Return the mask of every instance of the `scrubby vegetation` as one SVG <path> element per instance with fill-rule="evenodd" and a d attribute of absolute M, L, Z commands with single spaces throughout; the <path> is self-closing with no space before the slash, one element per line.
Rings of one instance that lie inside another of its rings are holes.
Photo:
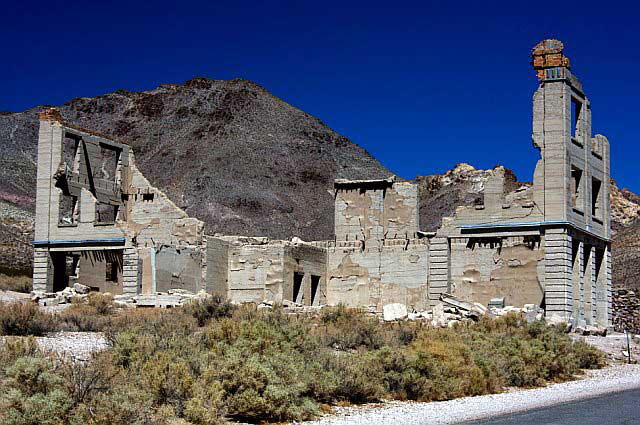
<path fill-rule="evenodd" d="M 424 324 L 412 322 L 383 324 L 361 312 L 340 307 L 324 310 L 316 316 L 293 316 L 285 314 L 282 309 L 262 310 L 247 306 L 235 308 L 216 298 L 177 310 L 128 310 L 119 314 L 100 307 L 103 300 L 72 308 L 57 318 L 79 329 L 98 328 L 104 330 L 113 347 L 88 362 L 80 363 L 44 355 L 35 348 L 32 341 L 10 339 L 0 350 L 0 424 L 219 424 L 229 420 L 253 422 L 299 420 L 313 417 L 332 404 L 370 402 L 388 398 L 428 401 L 497 392 L 508 386 L 528 387 L 571 378 L 583 368 L 601 367 L 605 361 L 601 353 L 583 343 L 573 342 L 563 331 L 538 322 L 529 324 L 518 315 L 461 324 L 452 329 L 434 329 Z M 92 320 L 104 320 L 87 325 L 78 319 L 85 311 Z"/>
<path fill-rule="evenodd" d="M 9 275 L 0 273 L 0 290 L 12 291 L 24 293 L 30 293 L 32 289 L 32 281 L 31 277 L 23 275 Z"/>

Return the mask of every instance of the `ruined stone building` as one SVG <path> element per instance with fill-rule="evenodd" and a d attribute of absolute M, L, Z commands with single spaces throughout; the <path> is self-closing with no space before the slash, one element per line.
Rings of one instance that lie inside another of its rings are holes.
<path fill-rule="evenodd" d="M 417 185 L 391 177 L 374 180 L 336 180 L 333 188 L 335 199 L 333 239 L 313 242 L 271 240 L 259 237 L 205 235 L 203 222 L 189 216 L 149 183 L 136 167 L 134 154 L 128 145 L 66 124 L 54 110 L 40 115 L 34 267 L 34 290 L 56 291 L 76 282 L 116 294 L 151 295 L 174 289 L 211 292 L 239 302 L 251 302 L 291 300 L 306 305 L 339 304 L 370 307 L 380 311 L 386 303 L 402 303 L 418 311 L 433 307 L 444 293 L 485 304 L 501 296 L 510 305 L 536 304 L 545 308 L 546 313 L 588 324 L 610 325 L 611 273 L 609 182 L 609 144 L 605 136 L 591 134 L 591 106 L 578 79 L 571 73 L 569 60 L 564 56 L 562 42 L 547 39 L 532 49 L 533 67 L 541 84 L 533 96 L 533 144 L 540 154 L 532 184 L 508 191 L 504 169 L 497 168 L 484 186 L 484 202 L 458 208 L 453 217 L 445 217 L 437 232 L 426 233 L 419 230 Z"/>

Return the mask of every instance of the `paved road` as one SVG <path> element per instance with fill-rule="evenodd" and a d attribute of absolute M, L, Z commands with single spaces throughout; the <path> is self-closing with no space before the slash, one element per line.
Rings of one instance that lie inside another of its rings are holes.
<path fill-rule="evenodd" d="M 623 425 L 640 424 L 640 389 L 636 389 L 583 400 L 558 405 L 500 417 L 475 421 L 464 422 L 465 425 L 564 425 Z"/>

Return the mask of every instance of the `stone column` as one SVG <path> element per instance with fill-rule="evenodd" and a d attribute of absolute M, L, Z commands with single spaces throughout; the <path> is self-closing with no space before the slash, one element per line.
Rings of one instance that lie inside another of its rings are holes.
<path fill-rule="evenodd" d="M 594 248 L 590 245 L 585 245 L 584 250 L 584 296 L 584 319 L 586 323 L 590 325 L 595 323 L 596 310 L 595 307 L 595 275 Z"/>
<path fill-rule="evenodd" d="M 596 255 L 594 259 L 596 271 L 595 280 L 595 295 L 596 325 L 607 327 L 610 325 L 609 320 L 609 315 L 611 311 L 610 306 L 610 282 L 607 281 L 608 270 L 610 270 L 608 263 L 607 247 L 606 247 L 596 249 Z"/>
<path fill-rule="evenodd" d="M 53 281 L 52 262 L 47 248 L 34 248 L 33 289 L 35 291 L 51 292 L 53 289 Z"/>
<path fill-rule="evenodd" d="M 141 271 L 139 255 L 137 249 L 134 247 L 129 247 L 124 249 L 123 254 L 123 294 L 130 295 L 135 295 L 140 294 L 141 285 L 140 272 Z"/>
<path fill-rule="evenodd" d="M 576 322 L 578 324 L 582 325 L 584 320 L 584 303 L 583 278 L 584 244 L 580 241 L 572 237 L 571 247 L 572 263 L 571 277 L 572 305 L 572 315 Z"/>
<path fill-rule="evenodd" d="M 57 111 L 49 110 L 40 113 L 37 162 L 35 219 L 34 234 L 34 240 L 46 242 L 50 239 L 51 228 L 57 229 L 59 201 L 57 197 L 53 197 L 60 190 L 54 187 L 53 176 L 59 165 L 61 160 L 62 143 L 64 135 L 62 124 L 62 119 Z M 53 265 L 47 248 L 34 248 L 33 290 L 42 291 L 53 291 Z"/>
<path fill-rule="evenodd" d="M 568 320 L 572 313 L 573 307 L 572 292 L 572 239 L 565 228 L 558 228 L 556 229 L 547 229 L 544 236 L 545 246 L 545 275 L 544 279 L 545 285 L 545 293 L 546 315 L 549 316 L 555 314 Z"/>

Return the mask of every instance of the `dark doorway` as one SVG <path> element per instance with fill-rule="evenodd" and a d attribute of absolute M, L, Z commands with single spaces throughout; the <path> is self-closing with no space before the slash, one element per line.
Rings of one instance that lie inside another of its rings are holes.
<path fill-rule="evenodd" d="M 300 292 L 302 288 L 302 284 L 304 275 L 303 273 L 294 272 L 293 289 L 293 297 L 292 301 L 297 302 L 299 302 L 298 299 Z"/>
<path fill-rule="evenodd" d="M 69 279 L 67 263 L 67 256 L 65 252 L 51 252 L 51 256 L 53 267 L 53 292 L 61 291 L 69 285 Z"/>
<path fill-rule="evenodd" d="M 321 277 L 320 276 L 312 275 L 311 278 L 311 294 L 310 305 L 314 306 L 313 305 L 317 298 L 317 294 L 320 282 Z"/>

